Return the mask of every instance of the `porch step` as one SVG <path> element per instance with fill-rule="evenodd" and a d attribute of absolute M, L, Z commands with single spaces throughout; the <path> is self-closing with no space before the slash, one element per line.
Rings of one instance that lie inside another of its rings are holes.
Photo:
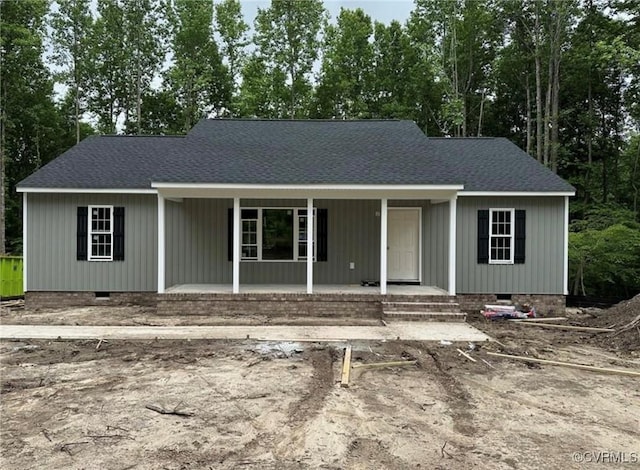
<path fill-rule="evenodd" d="M 460 308 L 458 303 L 452 301 L 446 302 L 408 302 L 393 301 L 389 302 L 382 302 L 382 309 L 385 314 L 393 312 L 413 312 L 417 313 L 434 312 L 460 312 Z"/>
<path fill-rule="evenodd" d="M 462 322 L 466 321 L 466 314 L 461 312 L 459 304 L 455 301 L 455 297 L 450 298 L 436 299 L 425 301 L 406 301 L 402 300 L 382 302 L 382 306 L 383 318 L 391 320 L 408 321 L 421 321 Z"/>
<path fill-rule="evenodd" d="M 408 312 L 398 311 L 393 311 L 391 312 L 384 312 L 384 318 L 389 320 L 404 321 L 424 321 L 447 322 L 466 322 L 466 314 L 459 312 L 416 312 L 412 311 Z"/>

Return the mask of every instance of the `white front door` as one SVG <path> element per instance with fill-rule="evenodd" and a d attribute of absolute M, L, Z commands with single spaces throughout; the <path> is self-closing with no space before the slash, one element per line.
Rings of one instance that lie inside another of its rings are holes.
<path fill-rule="evenodd" d="M 388 281 L 420 281 L 419 271 L 420 267 L 420 217 L 421 213 L 420 208 L 388 208 L 388 246 L 387 261 Z"/>

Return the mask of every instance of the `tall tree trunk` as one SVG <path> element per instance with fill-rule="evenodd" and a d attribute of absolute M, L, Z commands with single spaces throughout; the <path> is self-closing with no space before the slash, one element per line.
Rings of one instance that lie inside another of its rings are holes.
<path fill-rule="evenodd" d="M 540 25 L 539 2 L 536 2 L 535 25 L 535 31 L 534 35 L 535 45 L 535 65 L 536 87 L 536 158 L 538 162 L 543 163 L 543 119 L 542 96 L 541 62 L 540 33 Z"/>
<path fill-rule="evenodd" d="M 479 116 L 478 122 L 477 137 L 481 137 L 482 135 L 482 124 L 484 107 L 485 95 L 485 91 L 486 91 L 483 87 L 480 105 Z"/>
<path fill-rule="evenodd" d="M 548 68 L 547 87 L 545 104 L 543 133 L 544 139 L 543 160 L 544 166 L 549 166 L 550 144 L 550 126 L 551 110 L 552 96 L 553 74 L 553 61 L 550 53 Z"/>
<path fill-rule="evenodd" d="M 80 112 L 80 95 L 78 82 L 76 80 L 75 91 L 75 116 L 76 138 L 76 144 L 80 142 L 80 122 L 79 118 Z"/>
<path fill-rule="evenodd" d="M 562 20 L 561 15 L 565 13 L 560 11 L 556 2 L 555 6 L 555 21 L 554 30 L 552 36 L 552 62 L 553 68 L 552 72 L 553 76 L 551 114 L 550 163 L 552 171 L 557 172 L 559 141 L 559 102 L 560 80 L 559 76 L 561 59 L 562 31 Z"/>
<path fill-rule="evenodd" d="M 136 107 L 137 129 L 137 134 L 140 135 L 142 127 L 141 118 L 141 77 L 140 66 L 139 61 L 137 65 L 136 80 Z"/>
<path fill-rule="evenodd" d="M 526 88 L 526 154 L 531 155 L 532 140 L 532 136 L 531 134 L 532 130 L 531 119 L 531 93 L 529 81 L 529 76 L 527 73 L 525 86 Z"/>

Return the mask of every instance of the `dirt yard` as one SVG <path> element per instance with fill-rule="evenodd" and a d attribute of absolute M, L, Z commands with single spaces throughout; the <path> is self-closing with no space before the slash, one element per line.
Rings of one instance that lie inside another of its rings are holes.
<path fill-rule="evenodd" d="M 579 460 L 595 460 L 599 452 L 608 452 L 628 462 L 621 467 L 634 469 L 640 465 L 640 382 L 638 378 L 515 362 L 487 355 L 485 351 L 500 351 L 640 371 L 640 358 L 633 352 L 612 350 L 593 344 L 594 334 L 527 329 L 513 324 L 490 324 L 476 318 L 475 324 L 501 342 L 481 345 L 395 342 L 353 344 L 355 363 L 417 359 L 417 366 L 354 371 L 349 388 L 339 387 L 343 345 L 196 341 L 111 341 L 98 346 L 96 341 L 6 341 L 0 344 L 1 398 L 1 468 L 6 469 L 301 469 L 305 468 L 338 469 L 494 469 L 585 468 Z M 182 416 L 155 412 L 146 405 L 189 414 Z M 478 362 L 471 362 L 455 352 L 457 347 L 469 352 Z"/>

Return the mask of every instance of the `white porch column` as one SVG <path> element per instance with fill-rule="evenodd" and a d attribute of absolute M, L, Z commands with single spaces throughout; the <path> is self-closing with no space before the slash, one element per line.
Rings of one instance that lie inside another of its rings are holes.
<path fill-rule="evenodd" d="M 23 195 L 23 292 L 26 293 L 27 291 L 28 258 L 27 257 L 28 242 L 27 237 L 27 192 L 24 192 Z"/>
<path fill-rule="evenodd" d="M 313 205 L 313 198 L 308 198 L 307 201 L 307 262 L 306 266 L 307 268 L 307 294 L 312 294 L 313 290 L 313 254 L 314 252 L 313 247 L 315 242 L 314 238 L 314 228 Z"/>
<path fill-rule="evenodd" d="M 387 225 L 387 217 L 388 213 L 387 204 L 387 199 L 381 199 L 381 208 L 380 213 L 381 221 L 380 244 L 380 295 L 386 295 L 387 291 Z"/>
<path fill-rule="evenodd" d="M 568 285 L 568 241 L 569 237 L 568 233 L 569 219 L 569 197 L 565 195 L 564 200 L 564 227 L 563 254 L 563 292 L 564 296 L 569 294 Z"/>
<path fill-rule="evenodd" d="M 165 293 L 165 265 L 166 267 L 165 258 L 165 198 L 158 192 L 158 211 L 157 218 L 158 234 L 157 238 L 158 246 L 157 245 L 158 252 L 157 256 L 158 260 L 157 267 L 157 289 L 158 293 Z"/>
<path fill-rule="evenodd" d="M 448 260 L 449 258 L 448 273 L 448 289 L 449 295 L 456 295 L 456 251 L 457 229 L 456 219 L 457 217 L 457 196 L 453 196 L 449 201 L 449 253 Z"/>
<path fill-rule="evenodd" d="M 240 197 L 234 197 L 233 216 L 233 287 L 232 291 L 234 294 L 239 293 L 240 277 L 240 222 L 241 220 Z"/>

